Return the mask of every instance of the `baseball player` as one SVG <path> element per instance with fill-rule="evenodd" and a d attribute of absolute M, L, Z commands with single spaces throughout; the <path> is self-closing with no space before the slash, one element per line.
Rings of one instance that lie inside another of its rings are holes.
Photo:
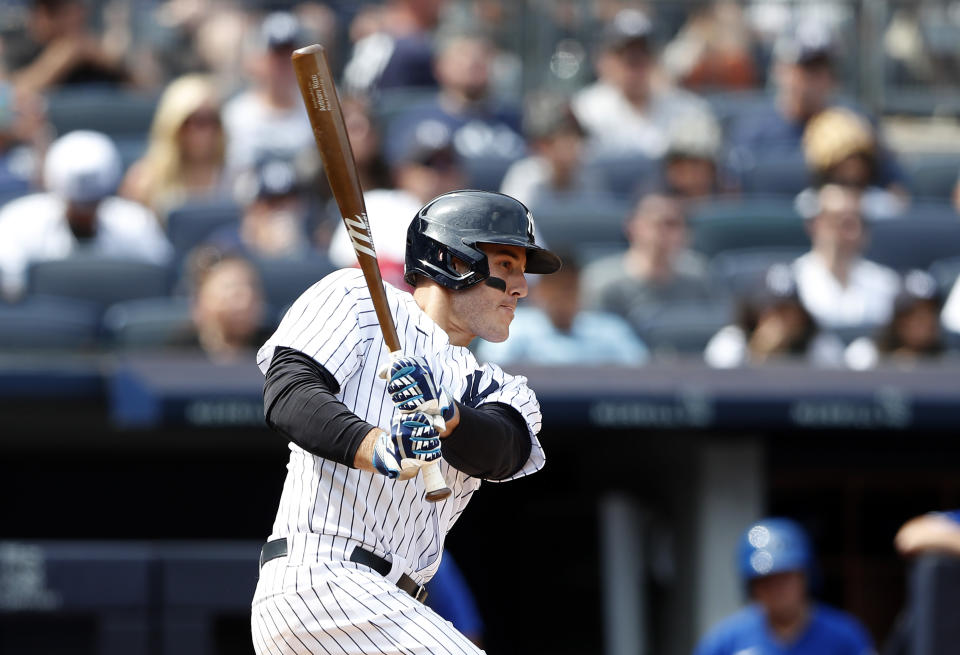
<path fill-rule="evenodd" d="M 797 522 L 784 518 L 766 518 L 749 527 L 740 540 L 738 558 L 740 573 L 752 601 L 748 607 L 722 621 L 704 637 L 694 651 L 694 655 L 872 655 L 874 651 L 870 638 L 859 622 L 848 614 L 812 601 L 807 590 L 814 573 L 814 557 L 808 536 Z"/>
<path fill-rule="evenodd" d="M 497 342 L 507 338 L 517 301 L 528 293 L 524 273 L 552 273 L 560 268 L 559 257 L 535 244 L 533 219 L 525 206 L 511 197 L 491 192 L 461 191 L 441 195 L 423 206 L 407 231 L 405 278 L 414 288 L 413 294 L 385 285 L 403 356 L 390 358 L 361 271 L 350 268 L 334 272 L 306 291 L 289 310 L 277 330 L 258 353 L 258 364 L 265 374 L 264 401 L 266 422 L 290 441 L 288 471 L 272 533 L 262 552 L 260 577 L 252 605 L 252 635 L 257 654 L 351 653 L 479 653 L 478 648 L 423 603 L 423 586 L 439 567 L 445 536 L 483 480 L 503 481 L 528 475 L 543 467 L 544 455 L 537 436 L 542 421 L 537 399 L 523 377 L 511 377 L 494 365 L 478 363 L 467 347 L 474 337 Z M 418 466 L 437 459 L 452 496 L 437 504 L 427 502 Z"/>

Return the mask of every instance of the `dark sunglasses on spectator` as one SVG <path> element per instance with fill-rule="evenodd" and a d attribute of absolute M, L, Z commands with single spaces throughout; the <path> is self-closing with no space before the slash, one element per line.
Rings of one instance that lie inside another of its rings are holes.
<path fill-rule="evenodd" d="M 221 123 L 219 115 L 214 112 L 196 112 L 187 117 L 184 121 L 183 125 L 193 127 L 219 127 Z"/>

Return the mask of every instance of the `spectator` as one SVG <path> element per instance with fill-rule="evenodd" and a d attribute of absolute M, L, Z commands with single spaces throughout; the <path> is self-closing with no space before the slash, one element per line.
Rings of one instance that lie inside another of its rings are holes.
<path fill-rule="evenodd" d="M 302 198 L 298 195 L 298 182 L 297 173 L 292 163 L 281 159 L 268 159 L 260 163 L 252 170 L 238 178 L 236 195 L 243 212 L 239 225 L 229 225 L 215 232 L 209 240 L 210 244 L 225 252 L 234 252 L 250 258 L 302 258 L 313 252 L 306 226 L 306 212 Z"/>
<path fill-rule="evenodd" d="M 48 144 L 52 130 L 47 121 L 41 97 L 23 88 L 16 89 L 8 81 L 0 79 L 0 194 L 24 193 L 40 185 L 40 170 L 44 152 Z"/>
<path fill-rule="evenodd" d="M 360 96 L 346 96 L 340 101 L 347 133 L 353 153 L 361 188 L 368 190 L 392 187 L 389 167 L 383 151 L 383 141 L 380 127 L 371 110 L 369 101 Z"/>
<path fill-rule="evenodd" d="M 891 317 L 894 298 L 900 286 L 899 277 L 894 271 L 862 257 L 867 238 L 865 221 L 861 212 L 859 193 L 855 190 L 835 185 L 828 185 L 821 188 L 817 196 L 817 210 L 813 218 L 807 219 L 807 227 L 812 243 L 812 250 L 798 258 L 793 264 L 800 300 L 822 329 L 875 327 L 887 322 Z"/>
<path fill-rule="evenodd" d="M 50 148 L 44 166 L 46 192 L 32 194 L 10 202 L 0 212 L 0 270 L 6 294 L 14 298 L 23 291 L 28 267 L 32 262 L 65 258 L 75 254 L 87 253 L 105 256 L 133 258 L 156 263 L 166 263 L 171 255 L 171 247 L 163 234 L 153 213 L 141 205 L 112 195 L 119 182 L 121 171 L 120 156 L 110 139 L 98 132 L 76 131 L 59 138 Z"/>
<path fill-rule="evenodd" d="M 117 43 L 94 33 L 89 29 L 87 4 L 86 0 L 31 0 L 27 22 L 27 29 L 19 41 L 4 41 L 8 70 L 15 85 L 34 92 L 42 92 L 55 86 L 97 83 L 118 84 L 132 81 L 132 77 L 126 65 L 124 49 L 116 47 Z"/>
<path fill-rule="evenodd" d="M 411 87 L 436 88 L 437 84 L 432 65 L 433 57 L 433 39 L 445 0 L 388 0 L 383 7 L 367 11 L 354 26 L 355 31 L 362 29 L 363 34 L 358 34 L 351 57 L 344 70 L 344 82 L 347 89 L 353 94 L 374 95 L 379 90 Z"/>
<path fill-rule="evenodd" d="M 960 333 L 960 276 L 958 278 L 949 294 L 945 303 L 941 318 L 943 326 L 948 330 L 955 333 Z"/>
<path fill-rule="evenodd" d="M 843 362 L 843 343 L 833 334 L 820 332 L 813 318 L 800 302 L 791 270 L 788 265 L 775 265 L 768 270 L 759 288 L 740 300 L 736 324 L 724 327 L 711 339 L 705 350 L 705 362 L 714 368 L 730 368 L 751 364 L 759 364 L 779 358 L 801 358 L 816 366 L 841 366 Z"/>
<path fill-rule="evenodd" d="M 503 365 L 520 361 L 549 365 L 560 364 L 612 364 L 637 365 L 645 363 L 649 356 L 645 346 L 634 334 L 629 324 L 617 315 L 602 312 L 581 310 L 579 295 L 580 271 L 575 258 L 562 255 L 563 268 L 555 274 L 540 278 L 529 294 L 534 307 L 519 307 L 511 327 L 511 338 L 501 343 L 480 342 L 477 353 L 481 358 Z"/>
<path fill-rule="evenodd" d="M 388 144 L 387 155 L 393 182 L 392 188 L 370 190 L 363 194 L 380 267 L 385 280 L 401 287 L 406 284 L 403 280 L 407 226 L 419 210 L 430 200 L 444 193 L 463 187 L 465 178 L 461 161 L 453 145 L 453 135 L 447 124 L 434 119 L 425 119 Z M 356 266 L 356 258 L 351 241 L 341 220 L 335 229 L 329 252 L 330 259 L 336 266 Z"/>
<path fill-rule="evenodd" d="M 590 138 L 592 150 L 597 154 L 636 153 L 655 158 L 662 156 L 668 147 L 667 136 L 673 122 L 695 113 L 710 115 L 707 104 L 688 92 L 671 88 L 655 77 L 656 60 L 652 44 L 652 25 L 644 14 L 634 9 L 623 9 L 604 28 L 600 52 L 596 64 L 598 80 L 575 95 L 571 106 Z"/>
<path fill-rule="evenodd" d="M 149 206 L 163 218 L 168 210 L 176 207 L 193 198 L 223 194 L 225 190 L 224 170 L 225 138 L 221 122 L 219 95 L 212 79 L 204 75 L 190 74 L 177 79 L 168 86 L 160 100 L 151 128 L 149 142 L 145 156 L 130 167 L 122 187 L 122 195 Z"/>
<path fill-rule="evenodd" d="M 682 206 L 676 199 L 656 194 L 651 194 L 641 198 L 625 226 L 630 247 L 623 253 L 603 258 L 589 265 L 585 270 L 583 296 L 591 301 L 590 308 L 613 313 L 628 319 L 635 329 L 665 303 L 677 301 L 714 301 L 716 295 L 711 285 L 705 260 L 688 250 L 688 225 Z"/>
<path fill-rule="evenodd" d="M 905 189 L 896 183 L 891 183 L 888 189 L 878 186 L 877 166 L 878 146 L 872 125 L 865 119 L 851 110 L 840 107 L 833 107 L 821 111 L 807 122 L 803 136 L 803 152 L 806 163 L 817 188 L 826 184 L 836 184 L 857 189 L 861 194 L 861 206 L 865 215 L 872 219 L 887 218 L 901 214 L 906 208 L 908 198 Z M 797 199 L 798 209 L 805 214 L 805 208 L 815 204 L 816 190 L 811 188 L 801 192 Z"/>
<path fill-rule="evenodd" d="M 892 317 L 875 338 L 861 337 L 849 345 L 846 351 L 846 361 L 851 368 L 863 370 L 875 367 L 881 359 L 889 359 L 904 363 L 912 363 L 921 359 L 938 357 L 945 351 L 940 324 L 940 311 L 942 306 L 935 280 L 924 271 L 915 270 L 905 274 L 902 286 L 895 299 Z"/>
<path fill-rule="evenodd" d="M 251 82 L 250 87 L 227 102 L 223 111 L 224 126 L 227 139 L 227 167 L 231 176 L 253 167 L 259 160 L 269 157 L 292 159 L 307 151 L 312 155 L 315 148 L 312 129 L 305 111 L 290 61 L 293 50 L 303 45 L 298 21 L 292 14 L 285 12 L 273 12 L 264 19 L 247 61 L 247 67 Z"/>
<path fill-rule="evenodd" d="M 801 156 L 803 135 L 808 121 L 816 115 L 834 104 L 838 83 L 834 69 L 838 65 L 837 48 L 834 36 L 825 24 L 810 20 L 799 22 L 793 31 L 782 36 L 775 45 L 773 71 L 776 93 L 772 101 L 758 110 L 739 112 L 729 129 L 731 166 L 741 172 L 755 165 L 758 157 L 778 157 Z M 903 179 L 903 175 L 890 153 L 882 148 L 876 148 L 874 183 L 883 188 Z"/>
<path fill-rule="evenodd" d="M 721 169 L 719 160 L 722 138 L 719 125 L 709 114 L 690 114 L 671 125 L 667 150 L 661 164 L 663 192 L 686 201 L 700 202 L 735 190 Z"/>
<path fill-rule="evenodd" d="M 258 273 L 252 264 L 240 255 L 223 255 L 213 248 L 200 248 L 190 256 L 192 286 L 191 303 L 192 331 L 181 338 L 175 345 L 200 349 L 211 359 L 218 362 L 239 361 L 249 357 L 271 332 L 264 325 L 266 306 Z"/>
<path fill-rule="evenodd" d="M 738 653 L 780 653 L 784 655 L 870 655 L 874 652 L 870 637 L 861 624 L 849 614 L 816 602 L 810 597 L 810 588 L 815 572 L 814 554 L 807 534 L 797 522 L 784 518 L 766 518 L 749 527 L 740 540 L 737 556 L 740 576 L 751 601 L 750 605 L 717 624 L 701 640 L 694 650 L 694 655 L 734 655 Z"/>
<path fill-rule="evenodd" d="M 472 159 L 515 161 L 525 154 L 526 146 L 520 132 L 520 115 L 514 108 L 500 106 L 490 96 L 490 62 L 495 49 L 487 38 L 478 34 L 460 33 L 445 36 L 439 40 L 435 61 L 435 70 L 440 86 L 438 94 L 432 101 L 409 110 L 397 118 L 387 128 L 389 141 L 404 141 L 408 132 L 427 120 L 437 121 L 447 126 L 452 136 L 452 142 L 458 154 L 465 162 Z M 499 188 L 502 174 L 495 181 L 495 188 Z"/>
<path fill-rule="evenodd" d="M 551 201 L 568 202 L 578 195 L 590 195 L 604 192 L 604 184 L 597 174 L 582 169 L 582 155 L 585 132 L 565 101 L 552 96 L 532 97 L 525 125 L 525 132 L 534 154 L 512 164 L 507 171 L 501 186 L 501 192 L 516 198 L 535 211 L 538 203 Z"/>

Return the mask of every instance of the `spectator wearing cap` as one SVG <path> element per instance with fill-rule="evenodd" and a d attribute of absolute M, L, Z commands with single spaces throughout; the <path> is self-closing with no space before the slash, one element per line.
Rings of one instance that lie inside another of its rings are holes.
<path fill-rule="evenodd" d="M 802 141 L 804 158 L 816 188 L 831 183 L 856 189 L 861 193 L 861 206 L 865 215 L 871 219 L 882 219 L 900 215 L 905 211 L 908 199 L 905 189 L 897 183 L 891 183 L 888 188 L 881 187 L 877 169 L 878 145 L 873 126 L 864 118 L 852 110 L 842 107 L 832 107 L 822 111 L 809 120 L 805 128 Z M 803 215 L 806 208 L 815 202 L 816 192 L 815 188 L 808 188 L 797 197 L 797 205 Z"/>
<path fill-rule="evenodd" d="M 393 187 L 368 190 L 363 194 L 379 263 L 384 280 L 403 287 L 403 273 L 407 227 L 422 206 L 438 195 L 463 187 L 465 183 L 462 161 L 453 144 L 453 134 L 447 123 L 428 117 L 387 142 L 386 155 Z M 330 244 L 329 257 L 336 266 L 356 266 L 356 255 L 344 225 L 339 221 Z"/>
<path fill-rule="evenodd" d="M 689 230 L 683 205 L 676 199 L 658 194 L 650 194 L 640 199 L 627 221 L 625 228 L 629 245 L 626 251 L 593 261 L 586 269 L 583 276 L 583 296 L 589 303 L 589 308 L 613 313 L 627 319 L 638 333 L 645 320 L 657 312 L 663 305 L 679 301 L 695 301 L 712 302 L 716 300 L 716 294 L 709 276 L 706 263 L 701 257 L 688 249 Z"/>
<path fill-rule="evenodd" d="M 867 226 L 861 210 L 859 192 L 852 188 L 835 185 L 821 187 L 817 195 L 817 207 L 812 217 L 807 219 L 807 228 L 812 244 L 811 250 L 794 261 L 793 268 L 801 301 L 822 329 L 873 328 L 886 323 L 891 318 L 894 299 L 900 286 L 899 276 L 892 270 L 874 262 L 864 259 L 862 255 L 867 242 Z"/>
<path fill-rule="evenodd" d="M 592 195 L 604 192 L 604 183 L 597 174 L 582 167 L 585 132 L 565 100 L 549 95 L 531 97 L 524 126 L 526 135 L 533 154 L 512 164 L 505 174 L 500 191 L 517 199 L 535 211 L 538 204 L 553 201 L 568 202 L 580 195 Z"/>
<path fill-rule="evenodd" d="M 504 365 L 521 361 L 548 365 L 601 364 L 640 365 L 648 360 L 649 352 L 626 321 L 615 314 L 581 309 L 579 296 L 580 270 L 574 257 L 565 254 L 563 268 L 553 275 L 542 277 L 530 292 L 531 305 L 519 306 L 511 326 L 509 339 L 501 343 L 481 342 L 478 346 L 478 357 Z"/>
<path fill-rule="evenodd" d="M 294 72 L 290 62 L 293 50 L 306 44 L 297 18 L 289 12 L 275 12 L 266 16 L 251 44 L 247 59 L 247 71 L 250 82 L 249 88 L 227 102 L 223 110 L 224 127 L 227 140 L 226 156 L 228 173 L 231 177 L 254 166 L 258 160 L 270 157 L 293 159 L 304 153 L 312 153 L 315 148 L 312 129 L 302 103 Z"/>
<path fill-rule="evenodd" d="M 711 114 L 706 103 L 689 92 L 671 87 L 656 76 L 656 56 L 653 49 L 651 24 L 646 15 L 636 9 L 623 9 L 604 28 L 596 65 L 598 80 L 575 95 L 572 101 L 573 111 L 589 136 L 592 150 L 597 154 L 614 154 L 635 153 L 657 158 L 664 154 L 668 146 L 667 135 L 673 122 L 694 113 Z"/>
<path fill-rule="evenodd" d="M 304 258 L 313 251 L 306 227 L 306 212 L 303 201 L 299 194 L 299 180 L 294 165 L 287 160 L 270 158 L 259 162 L 254 168 L 238 177 L 235 186 L 235 197 L 243 210 L 239 224 L 226 226 L 215 232 L 208 241 L 220 250 L 252 258 Z"/>
<path fill-rule="evenodd" d="M 840 102 L 837 97 L 839 85 L 835 70 L 839 63 L 838 45 L 830 27 L 816 20 L 808 19 L 799 22 L 777 40 L 774 47 L 772 77 L 776 87 L 776 93 L 770 102 L 756 109 L 739 112 L 728 129 L 731 163 L 733 167 L 742 170 L 748 169 L 763 157 L 802 156 L 804 134 L 808 121 L 824 110 Z M 876 148 L 874 178 L 878 186 L 883 187 L 903 179 L 903 175 L 891 154 L 883 148 Z"/>
<path fill-rule="evenodd" d="M 719 125 L 711 114 L 691 114 L 680 119 L 671 125 L 667 149 L 661 164 L 660 191 L 686 201 L 701 202 L 710 198 L 735 192 L 735 188 L 721 165 L 722 134 Z"/>
<path fill-rule="evenodd" d="M 167 86 L 159 102 L 151 127 L 149 141 L 145 155 L 131 166 L 121 188 L 121 195 L 149 206 L 163 219 L 168 211 L 191 199 L 226 194 L 224 167 L 226 141 L 222 125 L 220 96 L 212 78 L 199 74 L 189 74 L 176 79 Z"/>
<path fill-rule="evenodd" d="M 791 269 L 788 265 L 781 264 L 770 267 L 757 287 L 738 300 L 736 323 L 723 328 L 711 338 L 704 352 L 705 363 L 714 368 L 732 368 L 763 363 L 780 359 L 798 359 L 819 367 L 837 367 L 843 365 L 843 342 L 831 333 L 821 332 L 813 318 L 800 301 Z"/>
<path fill-rule="evenodd" d="M 344 68 L 344 84 L 351 93 L 374 96 L 380 91 L 388 89 L 437 88 L 437 82 L 433 68 L 433 40 L 446 0 L 387 0 L 382 6 L 368 9 L 353 23 L 352 32 L 362 31 L 357 37 L 349 60 Z"/>
<path fill-rule="evenodd" d="M 51 88 L 66 85 L 93 84 L 108 84 L 117 85 L 133 81 L 124 49 L 116 47 L 123 39 L 111 38 L 91 32 L 88 21 L 89 16 L 87 0 L 30 0 L 25 31 L 11 39 L 4 37 L 4 52 L 7 69 L 11 71 L 11 79 L 16 86 L 35 92 L 43 92 Z"/>
<path fill-rule="evenodd" d="M 750 604 L 720 621 L 702 638 L 693 651 L 693 655 L 827 655 L 874 655 L 875 651 L 869 634 L 855 617 L 845 612 L 816 601 L 813 594 L 818 574 L 815 555 L 809 535 L 800 523 L 785 517 L 766 517 L 746 528 L 736 550 L 738 572 Z"/>
<path fill-rule="evenodd" d="M 24 289 L 28 267 L 33 262 L 66 258 L 75 254 L 130 258 L 163 264 L 171 257 L 171 247 L 161 230 L 153 213 L 142 205 L 112 195 L 120 181 L 121 167 L 120 156 L 110 139 L 103 134 L 87 131 L 76 131 L 59 138 L 50 148 L 44 166 L 45 192 L 33 194 L 11 201 L 0 210 L 0 269 L 6 295 L 16 298 Z"/>
<path fill-rule="evenodd" d="M 914 363 L 919 360 L 941 357 L 945 349 L 940 324 L 940 314 L 943 304 L 933 277 L 921 270 L 912 270 L 905 274 L 901 287 L 894 300 L 892 317 L 874 337 L 861 337 L 852 342 L 846 349 L 845 356 L 848 367 L 860 370 L 873 368 L 884 360 L 902 363 Z"/>
<path fill-rule="evenodd" d="M 487 37 L 479 33 L 455 32 L 439 37 L 433 66 L 441 89 L 432 100 L 407 110 L 387 126 L 387 147 L 391 148 L 390 142 L 403 142 L 408 138 L 406 134 L 428 120 L 444 124 L 451 133 L 451 141 L 458 155 L 464 162 L 477 161 L 493 162 L 498 170 L 501 161 L 503 170 L 489 180 L 471 180 L 474 186 L 486 186 L 493 190 L 498 189 L 507 165 L 526 155 L 526 145 L 521 133 L 521 121 L 519 111 L 496 100 L 491 96 L 490 69 L 495 47 Z"/>

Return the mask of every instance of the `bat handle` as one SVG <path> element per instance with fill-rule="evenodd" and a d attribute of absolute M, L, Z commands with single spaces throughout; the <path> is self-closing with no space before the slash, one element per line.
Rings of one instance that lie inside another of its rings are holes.
<path fill-rule="evenodd" d="M 453 493 L 447 485 L 445 480 L 440 470 L 439 460 L 435 460 L 421 467 L 421 471 L 427 491 L 426 494 L 426 499 L 430 502 L 436 503 L 449 497 Z"/>

